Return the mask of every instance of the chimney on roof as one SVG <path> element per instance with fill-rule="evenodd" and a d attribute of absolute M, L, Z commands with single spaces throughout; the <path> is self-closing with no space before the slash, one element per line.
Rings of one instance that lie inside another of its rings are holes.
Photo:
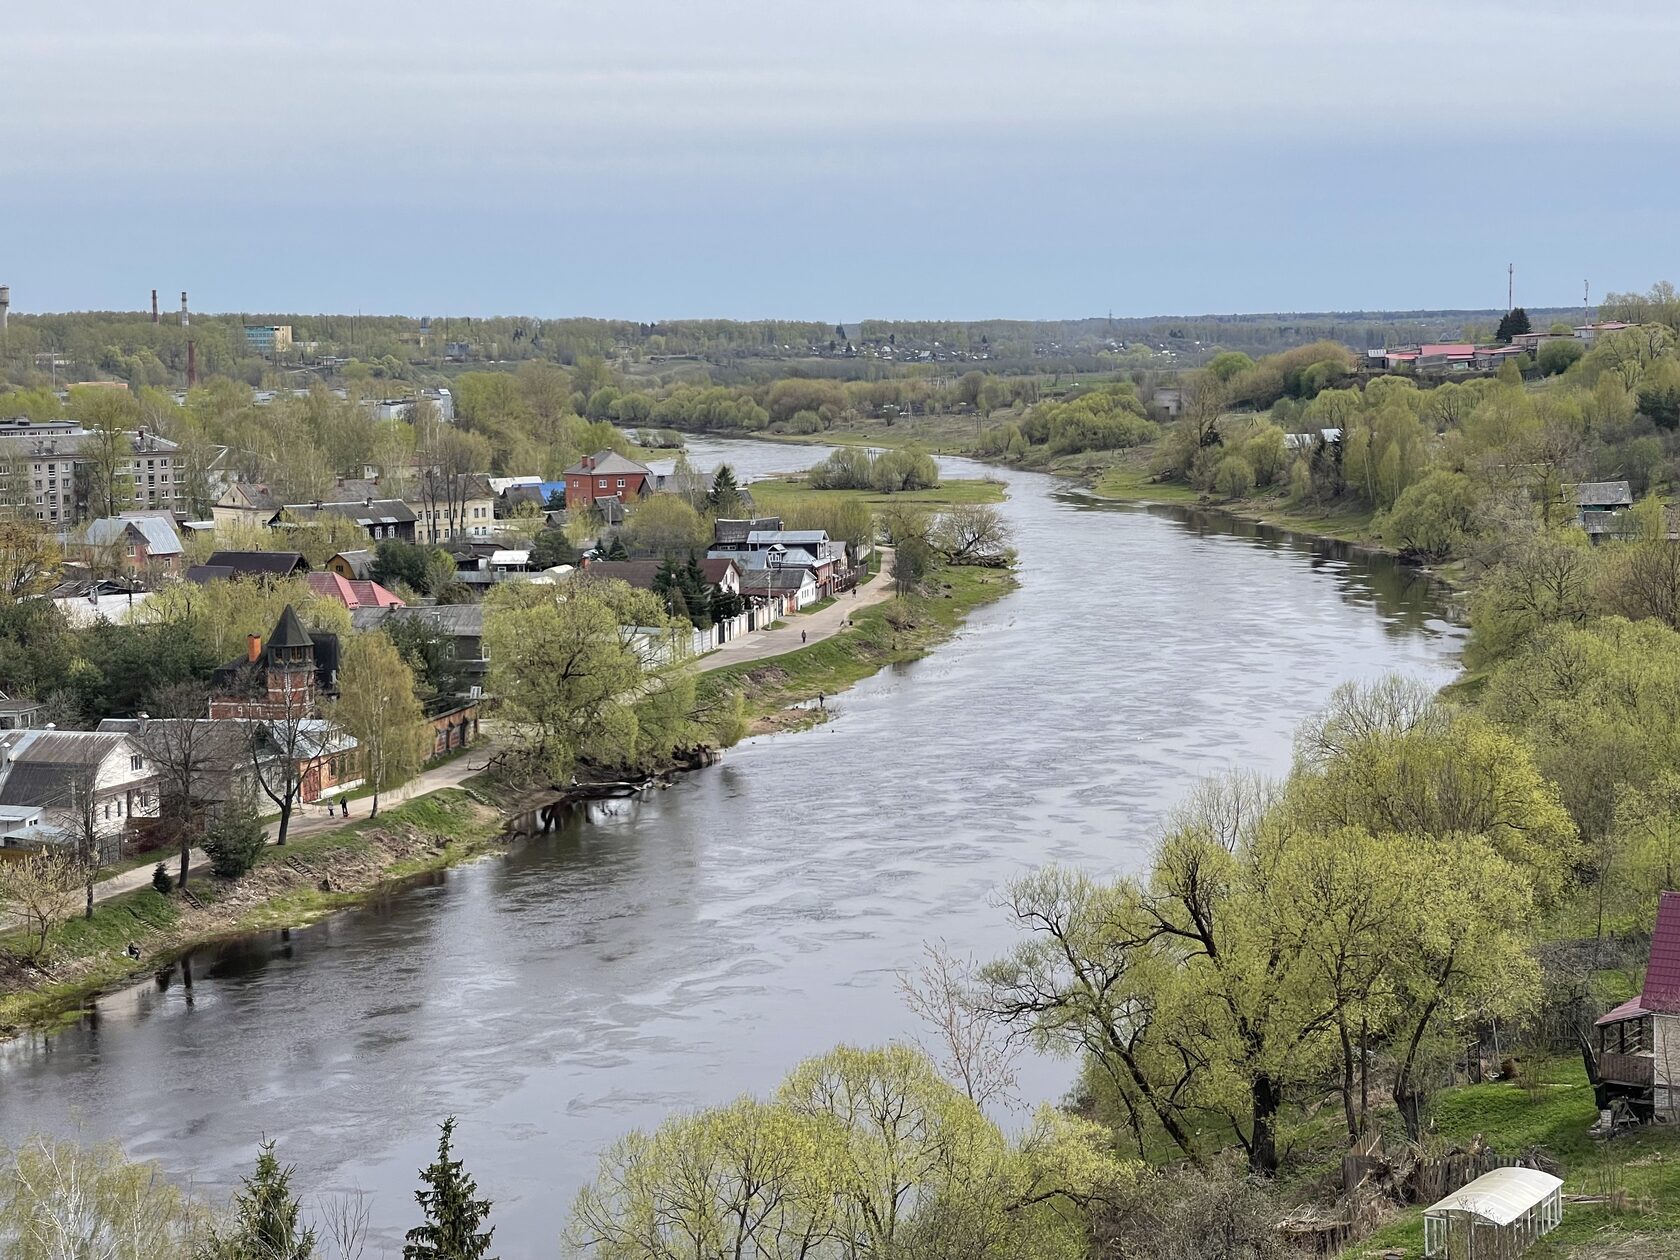
<path fill-rule="evenodd" d="M 250 633 L 247 637 L 247 661 L 253 664 L 259 660 L 262 649 L 262 640 L 260 635 Z"/>
<path fill-rule="evenodd" d="M 586 470 L 590 470 L 594 468 L 595 464 L 594 456 L 586 456 L 581 457 L 581 466 Z"/>
<path fill-rule="evenodd" d="M 136 714 L 137 724 L 137 733 L 143 737 L 146 732 L 149 716 L 146 712 L 141 711 Z"/>

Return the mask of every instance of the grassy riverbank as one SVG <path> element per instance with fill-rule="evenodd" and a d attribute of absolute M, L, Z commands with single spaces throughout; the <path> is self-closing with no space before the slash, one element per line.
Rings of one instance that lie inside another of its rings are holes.
<path fill-rule="evenodd" d="M 201 875 L 189 884 L 197 905 L 177 894 L 165 896 L 149 888 L 98 904 L 91 920 L 76 917 L 54 929 L 41 967 L 0 961 L 0 1035 L 74 1018 L 98 994 L 150 973 L 192 947 L 245 932 L 307 924 L 331 912 L 363 902 L 408 879 L 441 869 L 493 848 L 502 830 L 501 814 L 460 789 L 446 789 L 337 828 L 264 849 L 252 871 L 233 881 Z M 16 952 L 17 938 L 0 937 L 0 957 Z M 124 952 L 131 942 L 142 951 L 138 963 Z"/>
<path fill-rule="evenodd" d="M 926 594 L 907 601 L 894 599 L 859 610 L 848 629 L 828 639 L 781 655 L 719 670 L 705 676 L 702 686 L 722 691 L 739 689 L 745 699 L 754 735 L 806 727 L 825 720 L 825 712 L 804 706 L 821 696 L 832 697 L 891 664 L 916 660 L 952 636 L 972 610 L 1003 597 L 1019 585 L 1011 570 L 947 566 L 934 575 Z"/>

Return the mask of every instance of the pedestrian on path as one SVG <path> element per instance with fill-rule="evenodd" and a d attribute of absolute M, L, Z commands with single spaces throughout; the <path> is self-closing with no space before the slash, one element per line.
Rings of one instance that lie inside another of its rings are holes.
<path fill-rule="evenodd" d="M 807 641 L 807 633 L 802 630 L 801 633 L 801 640 L 803 646 Z"/>
<path fill-rule="evenodd" d="M 342 817 L 348 819 L 348 800 L 347 795 L 341 795 L 339 803 Z"/>

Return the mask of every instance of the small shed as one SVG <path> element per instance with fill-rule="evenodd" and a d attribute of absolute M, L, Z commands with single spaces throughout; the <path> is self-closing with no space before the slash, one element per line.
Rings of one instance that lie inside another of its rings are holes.
<path fill-rule="evenodd" d="M 1511 1260 L 1561 1223 L 1562 1213 L 1561 1179 L 1538 1170 L 1512 1166 L 1485 1173 L 1425 1210 L 1425 1257 L 1442 1257 L 1451 1260 Z"/>

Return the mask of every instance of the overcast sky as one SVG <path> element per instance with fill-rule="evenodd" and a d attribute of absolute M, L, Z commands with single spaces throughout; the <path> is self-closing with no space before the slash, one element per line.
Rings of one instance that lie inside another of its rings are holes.
<path fill-rule="evenodd" d="M 1680 4 L 1657 0 L 1591 6 L 1559 0 L 1107 0 L 827 0 L 292 0 L 276 5 L 180 0 L 8 0 L 0 14 L 0 274 L 18 311 L 143 306 L 151 287 L 209 310 L 693 317 L 1014 317 L 1503 305 L 1506 263 L 1515 262 L 1519 303 L 1578 304 L 1584 278 L 1597 293 L 1679 278 L 1680 126 L 1676 121 Z"/>

